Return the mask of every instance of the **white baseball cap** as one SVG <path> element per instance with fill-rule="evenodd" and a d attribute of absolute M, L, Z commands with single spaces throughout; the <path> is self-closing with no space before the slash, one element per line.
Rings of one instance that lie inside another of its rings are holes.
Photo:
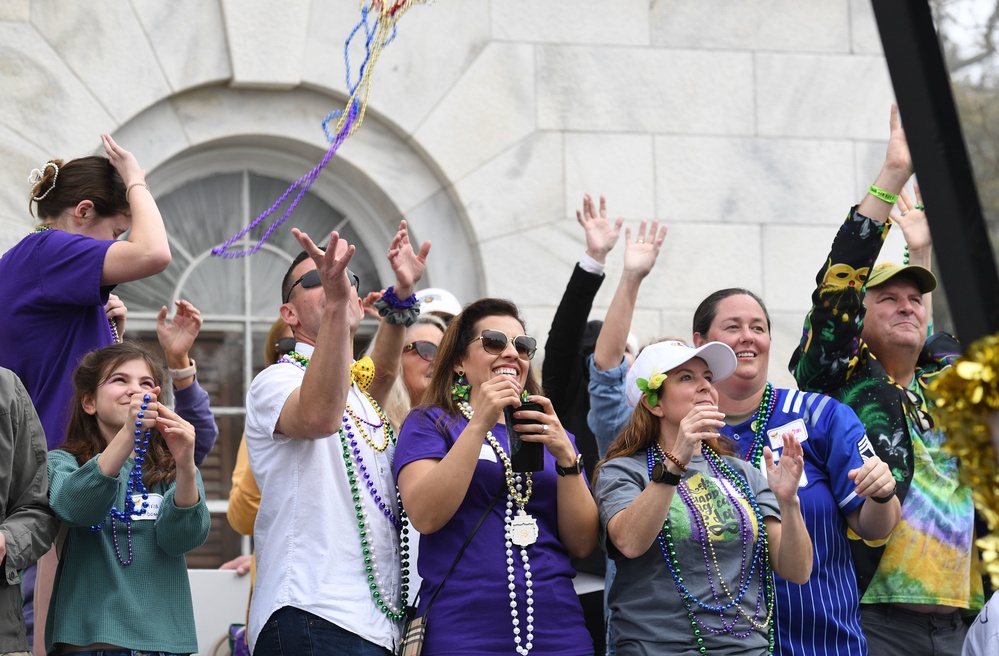
<path fill-rule="evenodd" d="M 639 378 L 648 379 L 658 373 L 665 373 L 695 358 L 701 358 L 707 363 L 715 383 L 720 382 L 734 373 L 737 367 L 737 358 L 733 350 L 727 345 L 721 342 L 708 342 L 697 349 L 679 340 L 670 340 L 649 345 L 643 349 L 628 372 L 626 380 L 626 396 L 628 404 L 632 407 L 637 406 L 643 395 L 637 384 Z"/>
<path fill-rule="evenodd" d="M 452 293 L 446 290 L 439 288 L 427 288 L 416 292 L 417 299 L 420 303 L 420 314 L 442 313 L 452 316 L 459 314 L 462 310 L 462 305 Z"/>

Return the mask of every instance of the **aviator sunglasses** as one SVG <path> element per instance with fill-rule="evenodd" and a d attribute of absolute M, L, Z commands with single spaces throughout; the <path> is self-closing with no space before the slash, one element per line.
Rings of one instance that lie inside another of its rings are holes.
<path fill-rule="evenodd" d="M 424 360 L 428 362 L 432 362 L 436 355 L 438 349 L 437 345 L 429 341 L 423 340 L 418 340 L 404 346 L 402 350 L 403 353 L 414 351 Z"/>
<path fill-rule="evenodd" d="M 312 269 L 305 274 L 293 283 L 283 301 L 285 303 L 289 302 L 292 293 L 295 287 L 300 284 L 303 288 L 308 289 L 316 287 L 321 284 L 319 273 L 317 269 Z M 349 269 L 346 269 L 347 276 L 355 290 L 359 291 L 359 277 Z"/>
<path fill-rule="evenodd" d="M 511 338 L 501 331 L 495 330 L 483 330 L 480 336 L 473 341 L 480 340 L 484 350 L 491 355 L 501 355 L 505 350 Z M 534 356 L 537 349 L 537 343 L 536 339 L 527 335 L 521 335 L 513 338 L 513 344 L 521 360 L 531 360 Z"/>

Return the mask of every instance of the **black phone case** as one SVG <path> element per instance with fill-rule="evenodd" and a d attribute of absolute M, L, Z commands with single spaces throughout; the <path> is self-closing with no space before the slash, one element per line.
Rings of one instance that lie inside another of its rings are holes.
<path fill-rule="evenodd" d="M 540 423 L 534 420 L 514 418 L 513 413 L 522 410 L 541 411 L 543 409 L 540 403 L 532 402 L 525 402 L 515 409 L 511 406 L 504 407 L 504 414 L 510 450 L 511 464 L 513 471 L 522 473 L 540 471 L 544 469 L 544 445 L 537 442 L 528 442 L 521 440 L 520 436 L 513 429 L 514 424 L 533 424 Z"/>

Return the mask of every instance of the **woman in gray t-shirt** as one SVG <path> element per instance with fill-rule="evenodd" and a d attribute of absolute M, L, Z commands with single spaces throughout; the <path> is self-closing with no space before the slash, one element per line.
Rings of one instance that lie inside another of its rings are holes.
<path fill-rule="evenodd" d="M 645 348 L 628 375 L 627 398 L 636 411 L 611 447 L 597 474 L 596 491 L 604 546 L 619 568 L 609 594 L 618 655 L 766 654 L 772 652 L 773 572 L 792 582 L 805 583 L 812 570 L 812 547 L 801 514 L 797 491 L 803 465 L 801 446 L 789 436 L 778 465 L 766 448 L 767 476 L 739 459 L 727 457 L 732 452 L 717 432 L 724 424 L 713 382 L 733 374 L 737 359 L 729 346 L 715 341 L 696 349 L 680 341 L 667 341 Z"/>

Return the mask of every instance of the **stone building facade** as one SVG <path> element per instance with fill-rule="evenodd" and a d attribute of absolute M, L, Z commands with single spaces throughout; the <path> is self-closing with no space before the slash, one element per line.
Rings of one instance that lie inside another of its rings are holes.
<path fill-rule="evenodd" d="M 328 146 L 319 122 L 347 100 L 343 42 L 360 17 L 357 1 L 267 0 L 0 0 L 0 251 L 29 231 L 27 173 L 51 157 L 70 158 L 98 151 L 102 131 L 136 154 L 161 205 L 174 248 L 174 264 L 161 278 L 120 287 L 130 307 L 129 332 L 149 336 L 159 306 L 181 296 L 199 305 L 206 319 L 198 376 L 212 391 L 224 432 L 210 495 L 224 499 L 233 447 L 242 428 L 242 394 L 260 363 L 260 342 L 278 307 L 280 276 L 295 251 L 286 228 L 300 224 L 317 233 L 339 228 L 361 244 L 362 288 L 379 289 L 392 279 L 383 253 L 399 219 L 407 218 L 416 237 L 434 242 L 425 283 L 453 290 L 464 303 L 487 294 L 515 299 L 542 345 L 558 299 L 585 243 L 574 214 L 584 192 L 607 195 L 610 212 L 635 228 L 639 219 L 657 217 L 670 226 L 663 252 L 639 299 L 634 330 L 641 340 L 660 334 L 689 335 L 692 310 L 706 294 L 724 286 L 747 286 L 766 298 L 775 323 L 771 369 L 775 383 L 793 384 L 784 367 L 798 336 L 815 276 L 837 226 L 876 174 L 884 149 L 893 94 L 869 0 L 551 0 L 442 0 L 410 9 L 376 65 L 365 123 L 330 163 L 299 210 L 260 254 L 224 263 L 207 252 L 270 205 L 286 187 L 318 163 Z M 612 254 L 594 315 L 602 318 L 621 270 L 622 242 Z M 350 59 L 355 67 L 364 52 L 354 47 Z M 899 234 L 887 250 L 901 255 Z"/>

